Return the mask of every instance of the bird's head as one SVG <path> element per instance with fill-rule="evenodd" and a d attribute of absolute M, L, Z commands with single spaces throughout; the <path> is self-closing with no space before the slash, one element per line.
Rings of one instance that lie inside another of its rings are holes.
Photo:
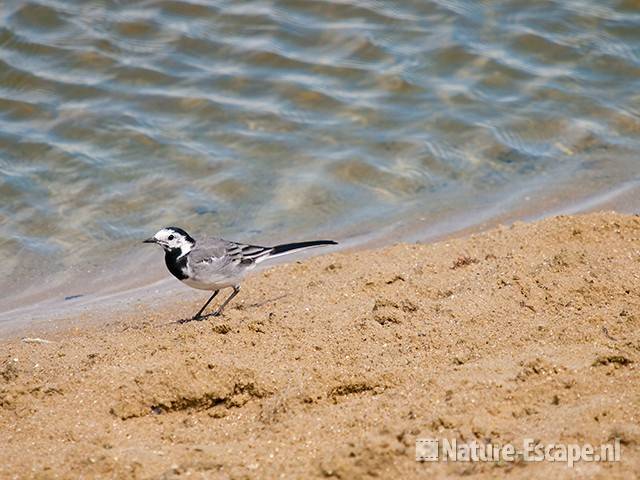
<path fill-rule="evenodd" d="M 144 240 L 144 243 L 154 243 L 159 245 L 168 253 L 179 253 L 183 255 L 189 252 L 195 244 L 195 241 L 187 232 L 180 228 L 176 227 L 165 227 L 157 232 L 154 236 Z"/>

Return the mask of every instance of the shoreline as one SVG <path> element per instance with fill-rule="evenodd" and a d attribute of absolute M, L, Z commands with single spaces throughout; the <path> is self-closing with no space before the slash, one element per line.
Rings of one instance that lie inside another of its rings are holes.
<path fill-rule="evenodd" d="M 169 323 L 196 308 L 201 296 L 182 295 L 159 308 L 141 300 L 122 313 L 98 321 L 80 316 L 63 327 L 47 330 L 30 329 L 27 335 L 39 341 L 0 340 L 0 426 L 6 439 L 0 446 L 0 477 L 118 477 L 271 478 L 283 473 L 289 478 L 450 477 L 573 478 L 577 471 L 592 478 L 624 478 L 640 470 L 640 433 L 637 400 L 640 396 L 640 217 L 608 212 L 556 217 L 428 244 L 400 244 L 378 249 L 338 252 L 272 268 L 247 279 L 242 293 L 220 319 L 177 325 Z M 573 470 L 555 463 L 416 463 L 415 442 L 418 437 L 520 443 L 523 439 L 601 445 L 619 437 L 623 449 L 620 463 L 579 463 Z"/>
<path fill-rule="evenodd" d="M 80 281 L 60 284 L 53 289 L 29 295 L 23 298 L 35 302 L 21 307 L 15 300 L 4 303 L 5 311 L 0 311 L 0 341 L 45 326 L 53 318 L 63 321 L 70 310 L 77 316 L 93 317 L 96 311 L 106 315 L 111 312 L 124 313 L 140 302 L 152 303 L 161 309 L 167 298 L 176 295 L 189 297 L 190 290 L 169 277 L 163 262 L 154 251 L 141 251 L 131 255 L 129 261 L 114 270 L 104 270 Z M 503 225 L 509 225 L 519 221 L 532 222 L 559 215 L 578 215 L 609 209 L 628 214 L 635 213 L 635 208 L 640 202 L 640 180 L 632 179 L 610 190 L 602 191 L 582 197 L 576 192 L 566 192 L 555 196 L 547 190 L 544 202 L 533 202 L 536 196 L 522 200 L 510 199 L 511 209 L 503 211 L 498 205 L 487 211 L 483 208 L 473 212 L 460 213 L 452 219 L 433 218 L 400 222 L 384 230 L 384 234 L 376 236 L 357 234 L 340 238 L 340 245 L 334 251 L 351 252 L 384 247 L 400 242 L 411 243 L 433 243 L 475 234 Z M 312 252 L 306 255 L 297 255 L 297 259 L 306 259 L 323 252 Z M 32 319 L 22 324 L 17 318 L 28 314 Z M 569 193 L 578 200 L 567 201 L 566 197 Z M 141 278 L 139 272 L 143 266 L 147 273 Z M 141 255 L 143 259 L 136 262 L 132 259 Z M 101 277 L 110 279 L 108 284 Z"/>

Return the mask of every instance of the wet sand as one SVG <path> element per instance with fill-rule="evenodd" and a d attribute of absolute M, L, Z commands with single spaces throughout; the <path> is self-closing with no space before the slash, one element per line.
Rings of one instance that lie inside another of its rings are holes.
<path fill-rule="evenodd" d="M 124 315 L 104 318 L 100 324 L 70 318 L 69 327 L 29 332 L 28 342 L 17 338 L 0 343 L 0 476 L 4 478 L 337 478 L 575 478 L 632 478 L 640 469 L 640 217 L 601 212 L 582 216 L 552 218 L 429 245 L 403 244 L 380 249 L 332 254 L 273 268 L 250 279 L 223 318 L 178 325 L 169 322 L 193 313 L 204 300 L 188 295 L 164 306 L 142 304 Z M 578 463 L 573 469 L 555 463 L 416 463 L 415 438 L 442 438 L 519 445 L 525 437 L 545 443 L 588 443 L 599 445 L 620 437 L 623 458 L 617 463 Z"/>

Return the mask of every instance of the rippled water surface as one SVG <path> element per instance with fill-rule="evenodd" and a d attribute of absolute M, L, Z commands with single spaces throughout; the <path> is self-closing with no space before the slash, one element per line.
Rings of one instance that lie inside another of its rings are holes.
<path fill-rule="evenodd" d="M 416 238 L 433 226 L 454 230 L 519 207 L 550 203 L 558 208 L 578 198 L 595 199 L 637 181 L 640 134 L 640 4 L 636 1 L 425 1 L 90 1 L 3 1 L 0 5 L 0 252 L 4 310 L 54 291 L 60 296 L 96 292 L 113 282 L 142 281 L 162 272 L 161 254 L 137 243 L 164 225 L 179 225 L 191 231 L 217 233 L 228 238 L 263 243 L 318 237 L 349 239 L 393 238 L 394 232 L 412 232 Z"/>

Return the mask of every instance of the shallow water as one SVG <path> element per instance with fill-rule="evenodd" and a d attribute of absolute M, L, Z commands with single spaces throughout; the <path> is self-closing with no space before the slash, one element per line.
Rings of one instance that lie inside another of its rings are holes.
<path fill-rule="evenodd" d="M 423 239 L 504 216 L 527 216 L 570 208 L 578 202 L 596 208 L 600 199 L 637 187 L 640 134 L 640 3 L 633 1 L 327 1 L 42 1 L 1 2 L 0 17 L 0 272 L 6 279 L 0 311 L 52 296 L 88 295 L 147 282 L 165 275 L 160 253 L 138 243 L 164 225 L 178 225 L 192 232 L 212 232 L 231 239 L 263 243 L 324 237 L 338 238 L 350 245 L 376 240 Z"/>

